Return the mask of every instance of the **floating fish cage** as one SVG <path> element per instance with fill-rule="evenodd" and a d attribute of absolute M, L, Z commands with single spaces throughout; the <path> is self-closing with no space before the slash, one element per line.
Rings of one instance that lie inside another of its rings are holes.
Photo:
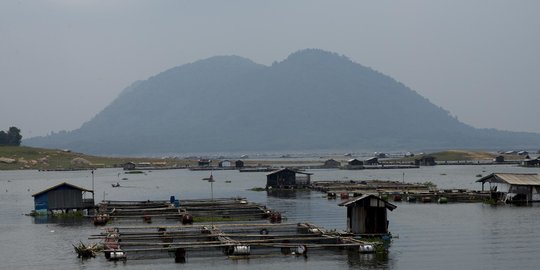
<path fill-rule="evenodd" d="M 169 257 L 180 263 L 185 262 L 187 257 L 205 257 L 225 256 L 232 259 L 253 257 L 272 254 L 304 256 L 308 253 L 332 250 L 352 250 L 362 253 L 373 253 L 377 250 L 375 244 L 336 233 L 328 233 L 323 229 L 308 223 L 289 224 L 281 223 L 266 223 L 224 224 L 217 223 L 196 226 L 192 225 L 184 226 L 169 226 L 121 227 L 105 228 L 102 233 L 90 238 L 103 240 L 105 258 L 112 260 L 120 260 L 165 258 Z"/>
<path fill-rule="evenodd" d="M 228 220 L 243 221 L 267 219 L 281 221 L 281 215 L 277 212 L 271 210 L 262 205 L 250 202 L 242 198 L 226 198 L 210 199 L 188 200 L 174 200 L 172 197 L 170 201 L 103 201 L 98 206 L 99 210 L 95 220 L 105 215 L 109 218 L 104 222 L 95 222 L 96 225 L 104 225 L 110 220 L 119 223 L 133 222 L 139 220 L 146 223 L 152 223 L 155 219 L 164 220 L 174 220 L 182 222 L 184 224 L 190 224 L 197 222 Z"/>

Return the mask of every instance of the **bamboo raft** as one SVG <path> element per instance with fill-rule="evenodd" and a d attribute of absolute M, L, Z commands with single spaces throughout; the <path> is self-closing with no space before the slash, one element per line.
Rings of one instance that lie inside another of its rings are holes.
<path fill-rule="evenodd" d="M 250 220 L 271 219 L 278 215 L 281 220 L 280 214 L 259 204 L 249 202 L 243 198 L 218 198 L 216 199 L 206 199 L 170 201 L 102 201 L 98 206 L 98 213 L 95 217 L 106 215 L 114 220 L 120 220 L 141 219 L 149 223 L 155 218 L 175 220 L 181 220 L 184 224 L 192 223 L 194 219 L 205 220 L 211 219 L 220 220 Z"/>
<path fill-rule="evenodd" d="M 105 258 L 111 260 L 143 259 L 172 257 L 179 263 L 186 262 L 187 255 L 193 257 L 226 256 L 233 259 L 272 254 L 306 256 L 308 251 L 313 252 L 329 249 L 346 249 L 366 253 L 374 253 L 377 244 L 356 239 L 349 235 L 336 233 L 329 234 L 323 229 L 309 223 L 287 224 L 256 223 L 240 224 L 229 224 L 212 224 L 193 226 L 167 226 L 123 227 L 106 228 L 103 232 L 97 235 L 93 235 L 90 239 L 99 239 L 103 241 Z"/>
<path fill-rule="evenodd" d="M 472 191 L 464 189 L 438 189 L 434 187 L 423 184 L 415 183 L 406 183 L 395 181 L 368 180 L 370 181 L 318 181 L 311 184 L 311 189 L 314 190 L 327 193 L 327 199 L 333 199 L 339 197 L 342 199 L 348 199 L 351 197 L 358 197 L 364 194 L 375 194 L 386 200 L 416 202 L 422 202 L 426 203 L 433 202 L 480 202 L 484 201 L 490 197 L 489 192 Z"/>

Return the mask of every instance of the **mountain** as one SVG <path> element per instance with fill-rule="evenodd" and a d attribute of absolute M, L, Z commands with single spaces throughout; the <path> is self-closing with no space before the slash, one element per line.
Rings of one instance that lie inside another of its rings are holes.
<path fill-rule="evenodd" d="M 487 129 L 476 129 L 459 121 L 444 110 L 401 83 L 386 75 L 356 63 L 343 56 L 317 49 L 307 49 L 292 54 L 286 59 L 269 66 L 257 64 L 248 59 L 236 56 L 218 56 L 173 68 L 145 80 L 136 82 L 122 92 L 116 100 L 77 130 L 24 140 L 23 144 L 32 146 L 62 148 L 88 153 L 134 155 L 157 153 L 170 153 L 238 151 L 342 150 L 380 150 L 468 148 L 537 148 L 540 143 L 540 134 L 510 132 Z"/>

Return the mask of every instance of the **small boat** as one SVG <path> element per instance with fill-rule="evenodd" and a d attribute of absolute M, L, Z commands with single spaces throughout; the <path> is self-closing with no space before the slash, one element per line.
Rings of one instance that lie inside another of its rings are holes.
<path fill-rule="evenodd" d="M 115 185 L 114 183 L 110 185 L 113 187 L 120 187 L 120 184 L 117 182 Z"/>

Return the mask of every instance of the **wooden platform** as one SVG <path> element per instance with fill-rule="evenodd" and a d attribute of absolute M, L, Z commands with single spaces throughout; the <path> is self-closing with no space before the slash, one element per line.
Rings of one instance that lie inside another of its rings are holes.
<path fill-rule="evenodd" d="M 349 236 L 336 233 L 327 233 L 324 229 L 308 223 L 288 224 L 239 223 L 229 224 L 222 224 L 190 226 L 157 226 L 135 227 L 116 227 L 106 228 L 101 234 L 95 235 L 91 239 L 102 239 L 105 247 L 105 255 L 109 260 L 117 253 L 125 256 L 120 259 L 144 259 L 170 257 L 179 262 L 185 261 L 187 254 L 191 257 L 196 256 L 206 257 L 211 256 L 226 256 L 233 259 L 239 256 L 246 257 L 271 254 L 292 255 L 300 255 L 305 256 L 309 249 L 309 253 L 330 249 L 349 249 L 369 253 L 375 252 L 375 243 L 361 241 Z"/>

